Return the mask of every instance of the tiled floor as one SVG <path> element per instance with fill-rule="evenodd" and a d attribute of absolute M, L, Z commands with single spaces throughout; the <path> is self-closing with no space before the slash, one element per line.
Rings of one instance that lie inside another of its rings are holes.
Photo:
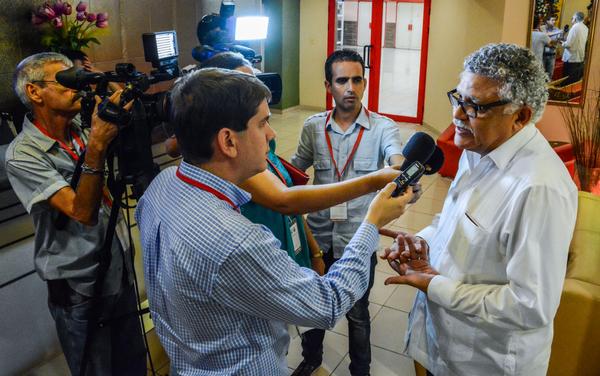
<path fill-rule="evenodd" d="M 401 354 L 408 315 L 416 290 L 410 287 L 397 285 L 385 286 L 384 282 L 387 277 L 394 275 L 393 270 L 384 262 L 379 262 L 376 268 L 375 282 L 370 295 L 370 307 L 372 326 L 371 340 L 372 354 L 371 375 L 375 376 L 402 375 L 411 376 L 415 374 L 412 360 Z M 435 214 L 441 210 L 446 193 L 450 184 L 450 180 L 434 175 L 422 177 L 421 181 L 424 192 L 420 200 L 409 208 L 403 216 L 388 225 L 391 229 L 415 232 L 428 225 Z M 348 367 L 350 362 L 348 352 L 347 322 L 344 317 L 333 329 L 327 332 L 324 343 L 325 352 L 323 366 L 313 375 L 349 375 Z M 277 151 L 282 157 L 289 159 L 295 150 L 303 122 L 309 116 L 315 111 L 296 109 L 279 114 L 272 114 L 271 124 L 277 133 Z M 148 335 L 155 368 L 160 376 L 168 374 L 168 360 L 161 348 L 153 330 Z M 290 326 L 291 342 L 287 359 L 290 372 L 302 361 L 300 339 L 296 327 Z M 68 373 L 64 359 L 62 355 L 30 372 L 29 375 L 62 375 Z M 399 124 L 403 139 L 408 139 L 418 126 L 407 124 Z M 391 244 L 393 239 L 382 237 L 380 241 L 381 249 Z"/>

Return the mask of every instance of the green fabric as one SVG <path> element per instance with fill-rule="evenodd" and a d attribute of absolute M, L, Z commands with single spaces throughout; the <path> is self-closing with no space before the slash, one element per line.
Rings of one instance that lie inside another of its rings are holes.
<path fill-rule="evenodd" d="M 311 268 L 311 262 L 310 253 L 303 223 L 304 219 L 301 215 L 287 216 L 255 203 L 252 201 L 240 207 L 241 213 L 251 221 L 255 223 L 265 225 L 281 243 L 281 248 L 287 251 L 289 256 L 297 262 L 301 266 Z M 273 139 L 270 145 L 270 151 L 268 155 L 269 160 L 273 163 L 285 178 L 285 184 L 289 187 L 293 185 L 290 175 L 281 163 L 275 153 L 275 143 Z M 298 227 L 301 244 L 301 249 L 297 255 L 294 251 L 290 228 L 293 221 L 296 221 Z M 279 177 L 269 164 L 269 170 Z"/>

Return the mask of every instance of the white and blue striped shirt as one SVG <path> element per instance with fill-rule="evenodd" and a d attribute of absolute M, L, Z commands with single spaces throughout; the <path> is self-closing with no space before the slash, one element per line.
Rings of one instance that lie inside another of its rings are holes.
<path fill-rule="evenodd" d="M 176 177 L 176 167 L 170 167 L 156 177 L 141 199 L 136 213 L 144 256 L 144 269 L 147 292 L 157 333 L 171 361 L 171 371 L 179 375 L 274 375 L 287 374 L 286 357 L 289 341 L 286 323 L 319 328 L 331 328 L 364 293 L 368 285 L 370 256 L 378 244 L 377 227 L 367 223 L 363 224 L 347 247 L 343 258 L 336 262 L 327 275 L 320 277 L 312 270 L 298 266 L 280 247 L 280 243 L 266 227 L 251 222 L 213 194 L 186 183 Z M 185 176 L 209 186 L 225 195 L 238 207 L 250 200 L 250 195 L 233 184 L 195 166 L 182 162 L 179 171 Z"/>

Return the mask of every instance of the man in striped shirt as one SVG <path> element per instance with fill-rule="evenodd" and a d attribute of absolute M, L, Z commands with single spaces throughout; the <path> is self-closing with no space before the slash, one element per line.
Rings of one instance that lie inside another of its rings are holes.
<path fill-rule="evenodd" d="M 147 290 L 154 322 L 160 339 L 171 360 L 171 375 L 276 375 L 287 374 L 286 355 L 289 342 L 287 323 L 320 328 L 331 328 L 351 307 L 367 288 L 369 276 L 369 261 L 378 243 L 377 229 L 401 214 L 413 194 L 409 192 L 396 198 L 389 197 L 396 184 L 389 183 L 373 201 L 365 219 L 339 261 L 322 278 L 310 269 L 298 266 L 280 247 L 280 243 L 265 227 L 252 223 L 239 213 L 239 207 L 250 200 L 250 195 L 237 186 L 265 168 L 269 140 L 276 136 L 269 124 L 270 113 L 267 101 L 271 93 L 258 79 L 242 73 L 217 69 L 204 69 L 185 76 L 172 91 L 172 120 L 184 159 L 180 166 L 167 169 L 157 176 L 141 199 L 136 213 L 144 252 L 144 266 Z"/>

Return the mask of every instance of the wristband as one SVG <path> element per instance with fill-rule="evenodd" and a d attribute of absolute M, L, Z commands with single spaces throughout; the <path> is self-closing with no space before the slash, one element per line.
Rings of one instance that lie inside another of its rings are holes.
<path fill-rule="evenodd" d="M 97 175 L 103 175 L 104 173 L 104 169 L 96 169 L 88 165 L 84 162 L 81 167 L 82 169 L 82 173 L 86 174 Z"/>

